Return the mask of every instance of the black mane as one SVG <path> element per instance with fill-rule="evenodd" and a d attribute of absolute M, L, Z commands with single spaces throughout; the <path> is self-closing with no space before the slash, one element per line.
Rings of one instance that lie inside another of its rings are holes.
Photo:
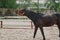
<path fill-rule="evenodd" d="M 25 14 L 25 16 L 26 16 L 33 21 L 37 21 L 38 19 L 42 18 L 42 15 L 44 14 L 35 12 L 28 10 L 24 10 Z"/>

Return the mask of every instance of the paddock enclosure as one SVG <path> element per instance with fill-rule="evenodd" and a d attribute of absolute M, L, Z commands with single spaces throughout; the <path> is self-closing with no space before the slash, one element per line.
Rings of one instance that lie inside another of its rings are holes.
<path fill-rule="evenodd" d="M 9 19 L 6 19 L 6 16 L 5 19 L 2 20 L 1 18 L 0 21 L 3 21 L 2 22 L 2 29 L 0 25 L 0 40 L 43 40 L 42 37 L 42 36 L 39 29 L 38 30 L 37 34 L 35 39 L 33 39 L 33 37 L 34 27 L 33 23 L 31 24 L 31 20 L 26 17 L 21 17 L 21 21 L 20 19 L 10 19 L 10 16 L 9 18 L 8 16 Z M 58 30 L 58 29 L 56 25 L 55 25 L 51 27 L 44 27 L 44 31 L 46 38 L 46 40 L 59 40 L 58 33 L 59 35 Z M 33 28 L 31 28 L 31 25 L 32 25 Z M 0 22 L 0 23 L 1 26 L 1 22 Z M 13 17 L 12 16 L 12 18 L 13 18 Z M 14 16 L 14 18 L 15 18 L 15 17 Z M 25 18 L 25 19 L 24 20 L 24 18 Z"/>
<path fill-rule="evenodd" d="M 39 31 L 39 27 L 37 33 L 37 34 L 35 38 L 36 39 L 33 39 L 34 32 L 34 28 L 35 28 L 33 23 L 29 18 L 25 16 L 17 15 L 16 11 L 17 9 L 19 14 L 19 10 L 24 9 L 30 10 L 34 12 L 39 12 L 45 14 L 49 14 L 50 15 L 55 13 L 59 13 L 60 11 L 60 0 L 0 0 L 0 40 L 44 40 L 43 39 L 40 29 Z M 54 25 L 50 27 L 43 27 L 45 36 L 46 38 L 46 40 L 60 40 L 59 35 L 59 31 L 57 27 L 57 25 Z M 59 5 L 58 6 L 58 4 L 59 4 Z"/>

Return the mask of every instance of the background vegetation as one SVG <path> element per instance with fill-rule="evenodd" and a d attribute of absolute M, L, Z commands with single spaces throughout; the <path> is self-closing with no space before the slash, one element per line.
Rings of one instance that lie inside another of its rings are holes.
<path fill-rule="evenodd" d="M 47 10 L 54 10 L 56 12 L 60 12 L 60 0 L 46 0 L 46 2 L 44 3 L 39 3 L 40 0 L 37 0 L 37 2 L 32 2 L 32 0 L 19 0 L 18 4 L 17 1 L 18 0 L 0 0 L 0 14 L 3 15 L 5 14 L 6 16 L 5 12 L 6 13 L 9 15 L 7 12 L 9 10 L 10 10 L 10 14 L 12 14 L 13 13 L 15 9 L 28 8 L 32 9 L 34 11 L 39 12 L 43 12 Z"/>

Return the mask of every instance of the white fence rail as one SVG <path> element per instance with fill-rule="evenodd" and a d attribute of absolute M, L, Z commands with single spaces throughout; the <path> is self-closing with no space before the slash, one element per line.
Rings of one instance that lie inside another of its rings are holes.
<path fill-rule="evenodd" d="M 0 28 L 32 28 L 33 25 L 32 21 L 27 18 L 26 16 L 6 16 L 5 18 L 8 18 L 8 19 L 1 19 L 0 21 L 2 21 L 2 25 L 0 26 Z M 18 19 L 14 19 L 14 18 L 18 18 Z M 1 27 L 1 26 L 3 26 Z"/>

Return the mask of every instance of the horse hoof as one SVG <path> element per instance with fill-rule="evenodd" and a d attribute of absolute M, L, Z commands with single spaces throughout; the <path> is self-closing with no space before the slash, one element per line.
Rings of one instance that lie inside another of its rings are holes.
<path fill-rule="evenodd" d="M 45 40 L 45 38 L 42 39 Z"/>
<path fill-rule="evenodd" d="M 44 38 L 43 40 L 45 40 Z"/>
<path fill-rule="evenodd" d="M 35 38 L 34 35 L 33 38 Z"/>

